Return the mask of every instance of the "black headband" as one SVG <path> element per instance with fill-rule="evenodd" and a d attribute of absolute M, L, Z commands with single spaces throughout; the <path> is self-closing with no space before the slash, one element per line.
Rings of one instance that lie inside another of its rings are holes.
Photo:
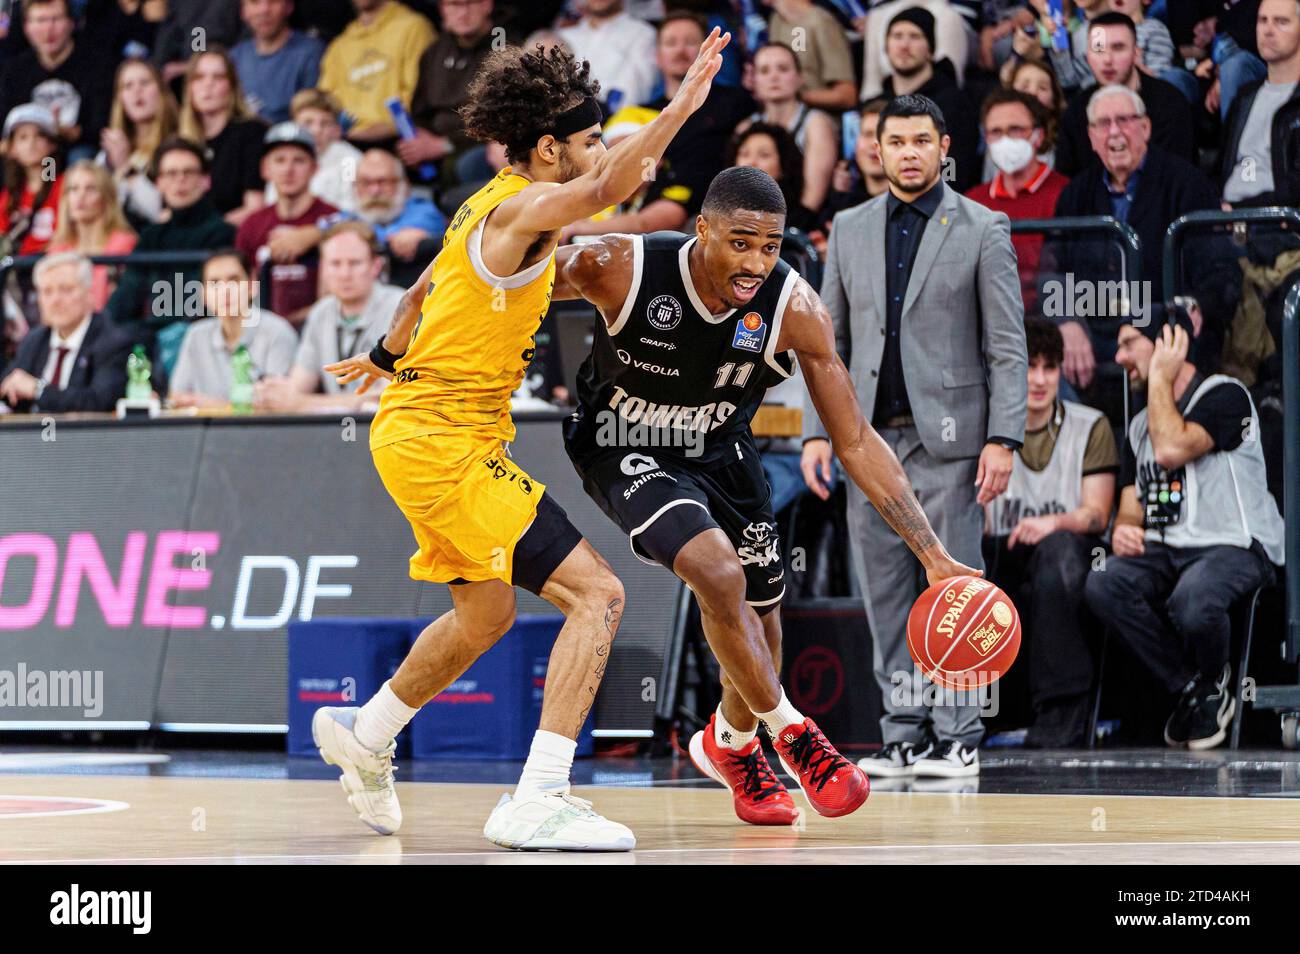
<path fill-rule="evenodd" d="M 595 98 L 588 96 L 577 105 L 559 114 L 551 128 L 540 132 L 538 136 L 549 134 L 562 141 L 575 133 L 601 123 L 602 113 L 600 106 Z"/>

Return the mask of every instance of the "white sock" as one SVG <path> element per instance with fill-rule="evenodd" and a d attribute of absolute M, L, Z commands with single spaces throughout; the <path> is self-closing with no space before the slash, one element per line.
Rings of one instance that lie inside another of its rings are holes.
<path fill-rule="evenodd" d="M 539 791 L 555 791 L 567 793 L 570 781 L 569 776 L 576 748 L 576 741 L 555 733 L 539 729 L 535 733 L 527 760 L 515 792 L 515 800 L 520 799 Z"/>
<path fill-rule="evenodd" d="M 385 681 L 379 691 L 359 710 L 354 726 L 354 734 L 362 745 L 377 752 L 386 748 L 419 711 L 405 704 L 393 692 L 389 681 Z"/>
<path fill-rule="evenodd" d="M 739 750 L 744 748 L 756 737 L 757 727 L 748 731 L 739 730 L 728 722 L 723 714 L 721 703 L 716 712 L 714 726 L 715 742 L 720 748 Z"/>
<path fill-rule="evenodd" d="M 754 714 L 765 726 L 770 737 L 774 740 L 780 731 L 790 725 L 803 725 L 804 717 L 789 701 L 783 690 L 781 697 L 776 707 L 771 712 L 758 712 Z"/>

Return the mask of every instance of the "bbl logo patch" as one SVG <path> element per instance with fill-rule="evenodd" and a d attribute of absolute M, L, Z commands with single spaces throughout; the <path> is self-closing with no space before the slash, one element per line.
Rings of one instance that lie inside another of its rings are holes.
<path fill-rule="evenodd" d="M 655 298 L 648 305 L 646 314 L 649 322 L 653 327 L 661 331 L 670 331 L 680 323 L 683 313 L 681 304 L 672 296 L 664 295 Z"/>
<path fill-rule="evenodd" d="M 761 316 L 756 312 L 748 312 L 737 324 L 732 346 L 739 349 L 758 353 L 762 351 L 766 333 L 766 325 Z"/>

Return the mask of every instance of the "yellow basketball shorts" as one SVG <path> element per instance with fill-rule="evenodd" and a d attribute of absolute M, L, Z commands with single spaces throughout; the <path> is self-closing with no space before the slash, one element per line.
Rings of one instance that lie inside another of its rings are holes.
<path fill-rule="evenodd" d="M 410 559 L 409 572 L 412 579 L 445 583 L 498 579 L 512 584 L 516 544 L 535 518 L 546 487 L 509 459 L 501 439 L 439 434 L 407 439 L 373 449 L 373 459 L 384 485 L 410 523 L 419 549 Z"/>

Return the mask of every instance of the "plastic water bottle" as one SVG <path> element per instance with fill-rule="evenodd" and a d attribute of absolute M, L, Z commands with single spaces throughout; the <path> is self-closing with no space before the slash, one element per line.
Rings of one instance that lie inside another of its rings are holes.
<path fill-rule="evenodd" d="M 231 379 L 230 396 L 232 413 L 238 415 L 251 414 L 254 394 L 253 375 L 253 361 L 246 347 L 241 343 L 231 357 Z"/>
<path fill-rule="evenodd" d="M 137 345 L 127 359 L 127 381 L 125 397 L 129 401 L 149 402 L 152 394 L 151 377 L 151 363 L 147 356 L 143 345 Z"/>

